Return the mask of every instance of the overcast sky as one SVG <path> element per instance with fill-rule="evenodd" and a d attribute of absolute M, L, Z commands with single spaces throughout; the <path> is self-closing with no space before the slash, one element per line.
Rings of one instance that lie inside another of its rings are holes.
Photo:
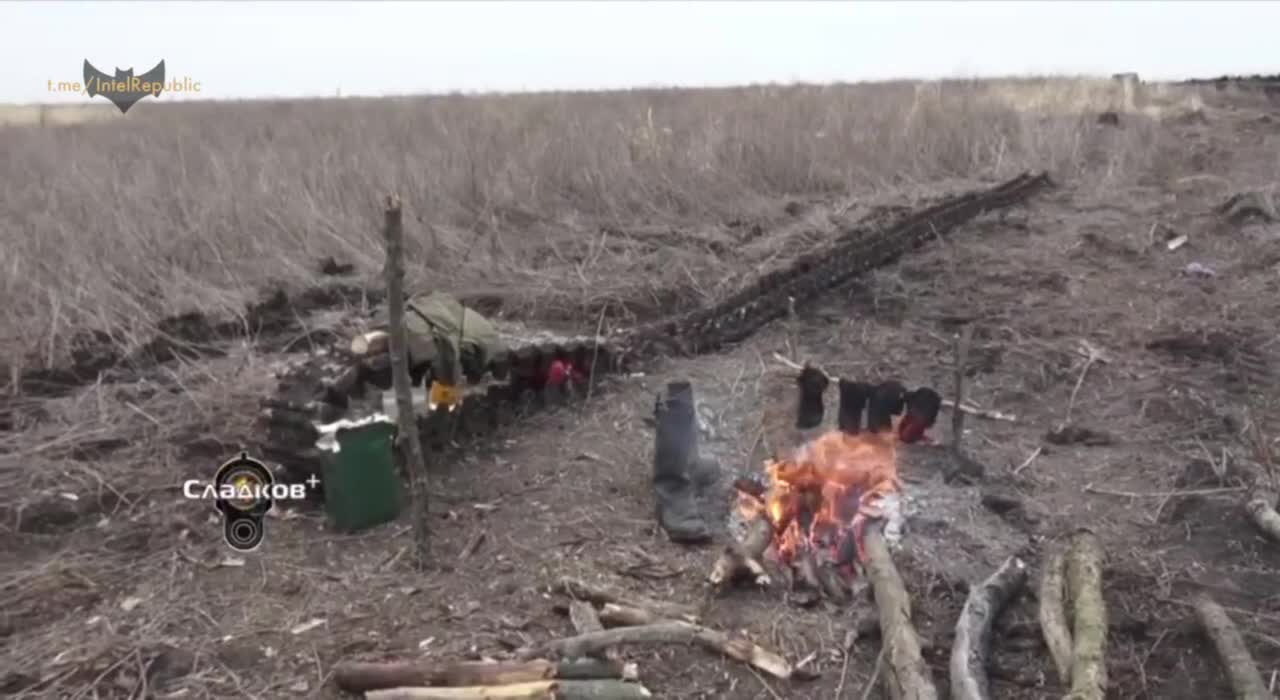
<path fill-rule="evenodd" d="M 85 96 L 50 93 L 48 82 L 81 80 L 84 59 L 106 72 L 133 67 L 139 74 L 165 59 L 168 77 L 198 81 L 204 98 L 258 97 L 403 94 L 427 92 L 688 85 L 1073 73 L 1139 72 L 1144 78 L 1171 79 L 1227 73 L 1280 72 L 1280 2 L 943 2 L 497 2 L 343 3 L 339 2 L 215 3 L 0 2 L 1 102 L 84 101 Z"/>

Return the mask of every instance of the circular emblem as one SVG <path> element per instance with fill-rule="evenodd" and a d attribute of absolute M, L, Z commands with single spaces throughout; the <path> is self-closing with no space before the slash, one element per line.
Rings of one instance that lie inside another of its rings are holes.
<path fill-rule="evenodd" d="M 218 501 L 218 509 L 228 514 L 240 514 L 248 516 L 263 516 L 272 506 L 271 488 L 273 484 L 272 474 L 262 462 L 249 457 L 246 452 L 241 452 L 237 457 L 223 464 L 219 469 L 215 478 Z"/>

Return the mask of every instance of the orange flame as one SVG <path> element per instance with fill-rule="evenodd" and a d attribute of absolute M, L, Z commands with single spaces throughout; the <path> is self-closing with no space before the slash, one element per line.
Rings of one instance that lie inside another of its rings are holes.
<path fill-rule="evenodd" d="M 848 434 L 834 429 L 801 446 L 785 459 L 765 461 L 769 482 L 762 498 L 743 494 L 740 504 L 744 516 L 751 518 L 764 513 L 774 527 L 774 547 L 779 558 L 788 562 L 799 552 L 818 547 L 825 543 L 838 551 L 850 536 L 856 536 L 855 522 L 859 519 L 881 517 L 877 504 L 883 496 L 900 491 L 896 453 L 897 441 L 896 432 Z M 848 557 L 835 552 L 837 562 Z"/>

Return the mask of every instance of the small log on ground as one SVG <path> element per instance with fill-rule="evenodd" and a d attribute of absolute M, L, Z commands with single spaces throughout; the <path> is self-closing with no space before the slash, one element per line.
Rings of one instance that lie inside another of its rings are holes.
<path fill-rule="evenodd" d="M 1246 512 L 1257 529 L 1275 542 L 1280 542 L 1280 515 L 1276 511 L 1277 496 L 1274 492 L 1263 490 L 1254 493 L 1246 505 Z"/>
<path fill-rule="evenodd" d="M 1098 537 L 1088 529 L 1078 531 L 1072 536 L 1070 548 L 1066 555 L 1065 569 L 1068 594 L 1072 604 L 1072 650 L 1070 700 L 1103 700 L 1108 683 L 1105 662 L 1107 639 L 1108 616 L 1102 594 L 1103 551 Z"/>
<path fill-rule="evenodd" d="M 579 634 L 602 631 L 604 627 L 594 607 L 590 603 L 580 600 L 572 600 L 569 606 L 569 616 L 575 631 Z M 616 650 L 606 649 L 600 654 L 600 658 L 613 659 L 618 657 Z"/>
<path fill-rule="evenodd" d="M 1049 557 L 1040 578 L 1038 616 L 1045 642 L 1058 674 L 1059 681 L 1066 686 L 1070 682 L 1072 642 L 1066 615 L 1065 586 L 1065 559 L 1061 550 L 1055 550 Z"/>
<path fill-rule="evenodd" d="M 696 622 L 698 618 L 696 611 L 689 606 L 647 599 L 639 596 L 626 595 L 573 578 L 562 578 L 553 586 L 553 591 L 572 598 L 586 601 L 598 605 L 610 603 L 649 610 L 666 618 Z"/>
<path fill-rule="evenodd" d="M 632 700 L 652 697 L 652 693 L 641 684 L 612 680 L 547 680 L 515 684 L 459 687 L 404 687 L 370 691 L 365 694 L 366 700 Z"/>
<path fill-rule="evenodd" d="M 520 662 L 444 661 L 340 662 L 334 669 L 334 681 L 340 689 L 353 693 L 392 688 L 420 686 L 489 686 L 557 679 L 573 679 L 577 680 L 600 679 L 626 680 L 629 676 L 627 666 L 621 662 L 592 659 L 581 659 L 556 662 L 543 659 L 534 659 Z"/>
<path fill-rule="evenodd" d="M 665 621 L 633 627 L 622 627 L 553 641 L 516 653 L 520 658 L 540 658 L 546 656 L 569 658 L 591 656 L 595 651 L 609 647 L 640 644 L 684 644 L 695 643 L 750 665 L 780 679 L 790 679 L 793 672 L 793 666 L 781 656 L 765 649 L 744 638 L 732 638 L 725 633 L 682 621 Z"/>
<path fill-rule="evenodd" d="M 950 662 L 951 696 L 954 700 L 991 700 L 991 695 L 987 669 L 991 659 L 990 653 L 993 624 L 998 616 L 1025 584 L 1027 572 L 1025 563 L 1016 557 L 1010 557 L 987 579 L 980 584 L 970 588 L 967 599 L 957 624 Z"/>
<path fill-rule="evenodd" d="M 1273 700 L 1274 696 L 1270 692 L 1240 633 L 1222 608 L 1207 595 L 1201 594 L 1194 602 L 1196 615 L 1205 633 L 1212 642 L 1226 671 L 1236 700 Z"/>
<path fill-rule="evenodd" d="M 774 532 L 772 525 L 767 518 L 761 516 L 751 520 L 747 525 L 747 532 L 742 541 L 729 544 L 718 558 L 708 578 L 708 582 L 714 587 L 720 588 L 732 582 L 742 575 L 750 575 L 758 586 L 770 586 L 771 581 L 760 560 L 772 541 Z"/>
<path fill-rule="evenodd" d="M 896 700 L 936 700 L 938 695 L 928 667 L 922 659 L 920 640 L 912 625 L 910 601 L 900 576 L 894 564 L 882 533 L 882 523 L 876 523 L 867 527 L 864 536 L 864 546 L 868 560 L 866 568 L 873 587 L 885 657 L 890 671 L 888 678 L 892 698 Z"/>
<path fill-rule="evenodd" d="M 599 615 L 599 619 L 605 627 L 629 627 L 653 624 L 662 621 L 650 611 L 638 608 L 609 603 L 604 605 Z"/>

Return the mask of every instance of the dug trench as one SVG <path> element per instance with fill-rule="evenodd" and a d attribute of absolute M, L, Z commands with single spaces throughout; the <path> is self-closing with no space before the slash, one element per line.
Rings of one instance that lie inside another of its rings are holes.
<path fill-rule="evenodd" d="M 1013 421 L 967 417 L 961 444 L 985 474 L 968 485 L 947 481 L 922 447 L 920 461 L 903 458 L 908 523 L 894 558 L 907 590 L 924 660 L 944 696 L 953 629 L 969 590 L 1011 553 L 1021 553 L 1036 574 L 1059 539 L 1082 525 L 1097 531 L 1106 553 L 1102 590 L 1109 616 L 1109 697 L 1225 697 L 1229 692 L 1221 666 L 1194 623 L 1188 594 L 1211 591 L 1242 631 L 1259 668 L 1269 675 L 1280 663 L 1274 642 L 1276 546 L 1261 539 L 1242 516 L 1232 470 L 1220 467 L 1222 446 L 1244 462 L 1228 431 L 1196 432 L 1241 400 L 1218 382 L 1215 357 L 1189 364 L 1154 348 L 1148 319 L 1165 318 L 1200 327 L 1221 325 L 1216 298 L 1248 299 L 1252 277 L 1217 279 L 1211 296 L 1178 274 L 1179 260 L 1149 249 L 1142 265 L 1118 258 L 1060 255 L 1086 232 L 1099 230 L 1140 250 L 1145 190 L 1087 195 L 1072 184 L 1031 202 L 1017 227 L 990 215 L 964 225 L 965 246 L 928 246 L 861 280 L 721 351 L 657 363 L 643 376 L 607 377 L 607 391 L 584 403 L 534 415 L 487 440 L 487 448 L 459 454 L 432 477 L 434 570 L 424 577 L 403 566 L 412 543 L 399 523 L 354 536 L 327 533 L 319 517 L 305 513 L 273 521 L 264 550 L 233 562 L 213 527 L 187 504 L 151 496 L 113 514 L 111 530 L 75 530 L 21 537 L 33 575 L 9 583 L 5 655 L 30 678 L 6 677 L 6 686 L 40 690 L 94 682 L 124 697 L 140 675 L 165 692 L 203 688 L 227 695 L 288 692 L 340 697 L 326 678 L 341 660 L 384 658 L 491 658 L 572 633 L 553 582 L 573 576 L 643 597 L 698 607 L 702 624 L 747 635 L 819 677 L 782 682 L 685 645 L 628 648 L 655 697 L 856 697 L 885 671 L 867 598 L 800 606 L 777 592 L 740 586 L 707 600 L 704 578 L 720 549 L 671 544 L 654 522 L 650 481 L 654 435 L 642 420 L 653 412 L 653 396 L 671 381 L 691 381 L 701 402 L 701 449 L 720 462 L 725 505 L 733 477 L 760 477 L 759 438 L 774 414 L 788 416 L 795 372 L 774 356 L 812 362 L 841 377 L 896 378 L 953 396 L 953 329 L 976 324 L 964 401 L 1017 418 Z M 1002 617 L 990 670 L 994 695 L 1017 698 L 1060 697 L 1066 693 L 1040 638 L 1033 585 Z M 1056 444 L 1045 437 L 1067 423 L 1114 437 L 1107 442 Z M 119 550 L 103 569 L 77 568 L 66 551 Z M 1215 240 L 1218 259 L 1247 254 L 1241 240 Z M 954 438 L 946 410 L 933 435 L 945 444 Z M 209 614 L 251 600 L 253 614 Z M 1107 353 L 1091 365 L 1081 339 Z M 1158 422 L 1137 406 L 1168 406 Z M 249 388 L 268 393 L 274 384 L 265 377 Z M 250 435 L 247 425 L 236 424 L 228 439 Z"/>

